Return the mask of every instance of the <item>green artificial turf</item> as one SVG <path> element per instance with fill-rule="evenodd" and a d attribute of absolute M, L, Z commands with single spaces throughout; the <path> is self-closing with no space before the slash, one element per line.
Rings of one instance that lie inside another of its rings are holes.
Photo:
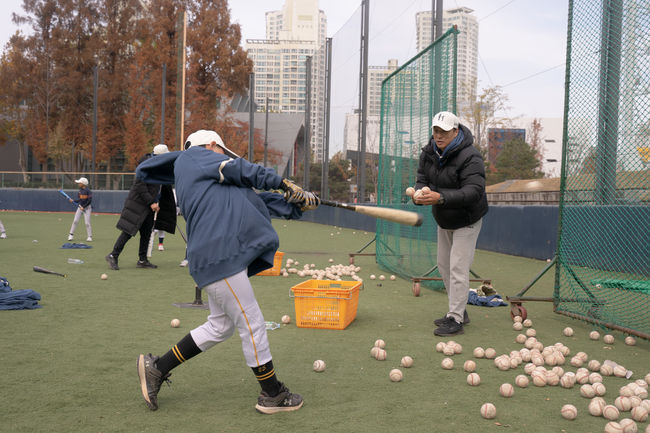
<path fill-rule="evenodd" d="M 509 307 L 467 307 L 472 321 L 455 340 L 463 345 L 463 353 L 454 356 L 455 368 L 449 371 L 440 368 L 443 355 L 435 351 L 436 342 L 449 340 L 433 336 L 433 320 L 447 312 L 447 295 L 423 288 L 421 297 L 412 296 L 410 280 L 369 280 L 369 274 L 385 274 L 370 255 L 355 257 L 364 281 L 356 319 L 345 331 L 298 328 L 294 322 L 268 333 L 278 378 L 304 397 L 305 406 L 297 412 L 266 416 L 253 410 L 260 389 L 250 369 L 245 364 L 237 335 L 173 370 L 171 387 L 162 385 L 157 413 L 149 411 L 141 398 L 136 369 L 138 353 L 162 354 L 206 318 L 207 310 L 174 307 L 173 303 L 194 301 L 195 289 L 187 269 L 178 266 L 185 254 L 182 237 L 167 235 L 164 252 L 154 251 L 151 261 L 160 267 L 154 270 L 136 268 L 138 238 L 129 241 L 120 259 L 121 271 L 110 271 L 104 259 L 117 237 L 116 215 L 94 215 L 92 250 L 62 250 L 73 217 L 71 213 L 0 212 L 9 238 L 0 241 L 0 275 L 7 278 L 14 290 L 33 289 L 43 295 L 40 310 L 0 311 L 0 363 L 3 369 L 0 390 L 0 432 L 363 432 L 602 432 L 606 421 L 587 414 L 588 400 L 580 397 L 579 388 L 542 387 L 516 388 L 511 399 L 498 396 L 499 385 L 523 373 L 523 365 L 503 373 L 489 360 L 476 360 L 482 380 L 480 387 L 468 387 L 462 365 L 476 346 L 494 347 L 499 355 L 523 347 L 515 343 Z M 634 348 L 623 344 L 623 333 L 612 332 L 617 341 L 612 347 L 589 339 L 590 324 L 554 314 L 550 302 L 525 302 L 538 337 L 546 346 L 561 341 L 575 353 L 583 350 L 593 359 L 611 359 L 631 369 L 635 380 L 650 372 L 650 343 L 641 339 Z M 285 256 L 323 269 L 332 263 L 348 264 L 348 253 L 355 252 L 372 240 L 374 233 L 296 221 L 274 220 Z M 544 268 L 544 262 L 478 250 L 472 270 L 489 279 L 503 296 L 516 294 Z M 251 279 L 266 320 L 279 322 L 282 315 L 296 316 L 289 288 L 307 279 L 294 274 L 289 277 L 258 276 Z M 404 380 L 394 384 L 387 376 L 405 354 L 414 358 L 413 368 L 403 370 Z M 552 297 L 553 272 L 544 276 L 526 295 Z M 611 403 L 626 379 L 605 377 L 606 400 Z M 371 359 L 369 351 L 377 338 L 386 340 L 387 361 Z M 481 419 L 478 408 L 485 402 L 495 403 L 498 413 L 494 420 Z M 578 418 L 570 422 L 560 417 L 560 408 L 569 402 L 578 408 Z M 66 278 L 31 271 L 34 264 L 66 274 Z M 315 359 L 325 360 L 328 368 L 320 374 L 311 370 Z M 573 326 L 576 334 L 569 339 L 561 334 L 564 327 Z M 77 240 L 85 240 L 85 226 L 78 225 Z M 170 328 L 171 318 L 181 319 L 180 328 Z M 82 258 L 83 264 L 67 264 L 67 258 Z M 108 280 L 100 280 L 101 273 L 108 273 Z M 566 363 L 565 370 L 576 371 Z"/>

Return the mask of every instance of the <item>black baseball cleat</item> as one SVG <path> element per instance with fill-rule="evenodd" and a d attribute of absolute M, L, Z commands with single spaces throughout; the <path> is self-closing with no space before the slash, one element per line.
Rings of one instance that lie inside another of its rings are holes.
<path fill-rule="evenodd" d="M 441 318 L 434 320 L 434 324 L 437 326 L 440 326 L 446 321 L 447 317 L 446 315 Z M 463 317 L 463 325 L 466 325 L 470 323 L 470 320 L 467 312 L 465 309 Z"/>
<path fill-rule="evenodd" d="M 142 395 L 146 403 L 150 410 L 154 411 L 158 409 L 157 395 L 163 382 L 165 381 L 171 383 L 168 378 L 171 376 L 171 372 L 164 375 L 156 368 L 156 363 L 159 358 L 151 355 L 151 354 L 146 355 L 140 354 L 137 361 L 138 374 L 139 376 Z"/>
<path fill-rule="evenodd" d="M 136 265 L 137 268 L 145 268 L 156 269 L 157 267 L 157 265 L 151 263 L 150 261 L 146 260 L 139 260 Z"/>
<path fill-rule="evenodd" d="M 442 323 L 439 327 L 434 330 L 434 334 L 438 336 L 452 336 L 462 334 L 464 333 L 463 324 L 457 322 L 452 318 L 447 317 L 444 323 Z"/>
<path fill-rule="evenodd" d="M 286 386 L 282 383 L 280 383 L 280 391 L 278 395 L 274 397 L 269 396 L 266 392 L 262 391 L 258 398 L 258 402 L 255 407 L 258 412 L 266 414 L 273 414 L 279 412 L 295 411 L 301 408 L 303 404 L 303 398 L 298 394 L 292 394 Z"/>
<path fill-rule="evenodd" d="M 105 258 L 109 265 L 112 270 L 119 270 L 118 261 L 116 257 L 115 257 L 111 254 L 110 254 L 105 257 Z"/>

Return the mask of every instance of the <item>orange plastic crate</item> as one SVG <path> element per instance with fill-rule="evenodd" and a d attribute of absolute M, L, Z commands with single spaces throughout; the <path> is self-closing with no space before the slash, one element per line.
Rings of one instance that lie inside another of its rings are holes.
<path fill-rule="evenodd" d="M 273 267 L 260 272 L 255 275 L 262 276 L 279 276 L 281 271 L 284 252 L 276 251 L 274 258 L 274 262 Z"/>
<path fill-rule="evenodd" d="M 307 328 L 334 329 L 340 330 L 344 329 L 356 318 L 359 295 L 362 283 L 354 281 L 315 280 L 311 279 L 303 282 L 291 288 L 295 303 L 295 309 L 296 323 L 298 327 Z"/>

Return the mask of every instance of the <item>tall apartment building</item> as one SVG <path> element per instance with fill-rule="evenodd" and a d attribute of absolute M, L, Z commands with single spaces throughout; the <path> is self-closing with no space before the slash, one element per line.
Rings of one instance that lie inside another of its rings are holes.
<path fill-rule="evenodd" d="M 246 40 L 246 47 L 249 57 L 254 61 L 255 83 L 255 100 L 259 110 L 264 110 L 268 99 L 269 111 L 288 113 L 303 113 L 305 109 L 306 81 L 305 61 L 308 56 L 312 56 L 310 128 L 313 157 L 318 162 L 322 160 L 324 130 L 323 107 L 324 96 L 325 59 L 324 52 L 327 20 L 323 11 L 318 9 L 318 0 L 286 0 L 282 10 L 266 12 L 266 40 Z"/>
<path fill-rule="evenodd" d="M 381 116 L 381 84 L 384 79 L 398 68 L 398 63 L 397 59 L 389 59 L 387 66 L 368 66 L 368 98 L 367 102 L 368 106 L 368 116 Z"/>
<path fill-rule="evenodd" d="M 446 32 L 451 26 L 456 26 L 459 31 L 457 42 L 457 101 L 458 111 L 462 113 L 475 99 L 477 90 L 478 68 L 478 41 L 479 27 L 477 18 L 472 14 L 474 10 L 466 7 L 443 10 L 443 18 L 442 33 Z M 416 47 L 419 52 L 432 43 L 432 11 L 424 11 L 416 13 Z"/>

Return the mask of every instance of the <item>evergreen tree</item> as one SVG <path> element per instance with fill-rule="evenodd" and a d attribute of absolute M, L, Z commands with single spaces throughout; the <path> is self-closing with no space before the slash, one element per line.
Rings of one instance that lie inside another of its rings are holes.
<path fill-rule="evenodd" d="M 494 170 L 488 173 L 487 180 L 488 184 L 498 183 L 506 180 L 523 179 L 531 179 L 542 178 L 543 174 L 540 168 L 541 164 L 537 157 L 537 152 L 533 149 L 523 139 L 516 139 L 505 142 L 502 150 L 499 154 L 494 165 Z"/>

